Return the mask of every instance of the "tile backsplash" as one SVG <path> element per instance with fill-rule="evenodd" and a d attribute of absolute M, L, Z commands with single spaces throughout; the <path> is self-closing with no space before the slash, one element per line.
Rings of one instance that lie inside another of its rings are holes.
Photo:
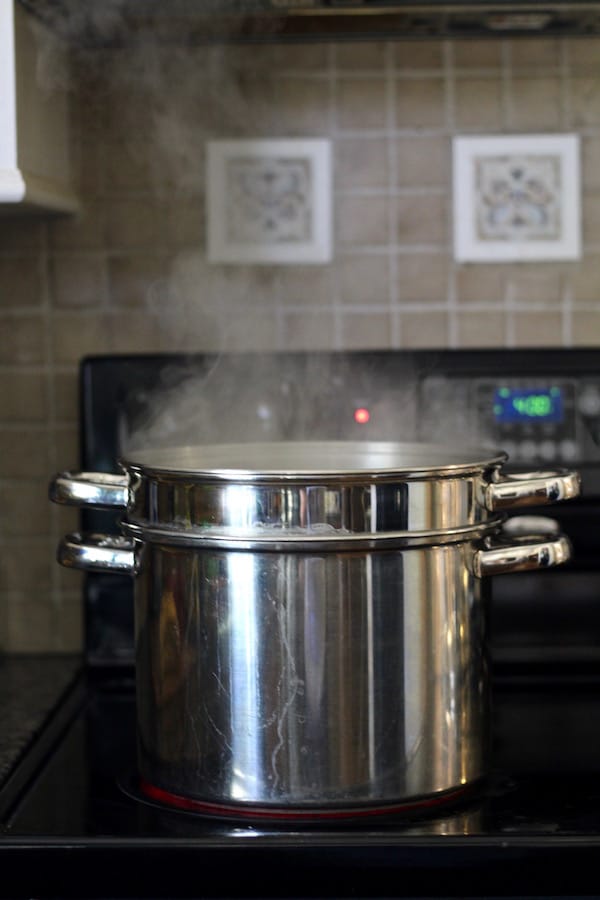
<path fill-rule="evenodd" d="M 93 51 L 74 58 L 71 90 L 73 158 L 82 213 L 66 219 L 7 215 L 0 222 L 0 649 L 13 652 L 65 652 L 81 648 L 82 613 L 79 575 L 62 570 L 53 560 L 59 536 L 77 525 L 77 512 L 57 508 L 47 501 L 47 482 L 54 471 L 77 466 L 77 364 L 86 353 L 347 348 L 600 345 L 600 44 L 595 38 L 229 46 L 183 49 L 153 47 Z M 451 145 L 455 134 L 535 133 L 579 133 L 582 151 L 583 258 L 577 263 L 457 264 L 452 259 Z M 333 157 L 334 254 L 325 265 L 219 265 L 207 263 L 205 252 L 204 156 L 208 139 L 259 138 L 329 138 Z"/>

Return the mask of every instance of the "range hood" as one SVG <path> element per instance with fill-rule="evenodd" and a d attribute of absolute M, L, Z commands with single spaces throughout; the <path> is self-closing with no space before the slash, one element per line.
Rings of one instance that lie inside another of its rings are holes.
<path fill-rule="evenodd" d="M 20 0 L 27 9 L 80 44 L 127 45 L 150 31 L 158 41 L 193 44 L 214 41 L 298 41 L 427 38 L 590 36 L 600 34 L 600 0 L 564 0 L 560 2 L 543 2 L 539 0 L 465 0 L 458 2 L 443 0 L 318 0 L 160 0 L 119 0 L 108 5 L 109 13 L 99 27 L 101 4 L 96 0 Z"/>

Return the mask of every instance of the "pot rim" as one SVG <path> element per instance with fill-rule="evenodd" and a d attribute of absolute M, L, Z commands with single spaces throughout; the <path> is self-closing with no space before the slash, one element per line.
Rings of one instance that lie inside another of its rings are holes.
<path fill-rule="evenodd" d="M 121 467 L 132 474 L 212 481 L 232 481 L 248 483 L 271 482 L 342 482 L 394 480 L 411 481 L 465 476 L 500 467 L 509 457 L 505 452 L 492 447 L 411 442 L 373 441 L 278 441 L 264 442 L 189 445 L 136 450 L 123 455 L 120 460 Z"/>
<path fill-rule="evenodd" d="M 321 530 L 298 529 L 284 531 L 280 528 L 242 529 L 234 527 L 212 526 L 190 530 L 176 527 L 146 525 L 125 521 L 121 521 L 121 529 L 125 536 L 141 543 L 155 543 L 173 546 L 248 551 L 261 550 L 277 552 L 328 551 L 353 551 L 392 550 L 403 548 L 435 546 L 468 542 L 481 539 L 499 531 L 505 520 L 505 516 L 499 516 L 473 525 L 448 528 L 439 530 L 401 531 L 374 533 L 363 532 L 351 533 L 332 529 L 326 533 Z"/>

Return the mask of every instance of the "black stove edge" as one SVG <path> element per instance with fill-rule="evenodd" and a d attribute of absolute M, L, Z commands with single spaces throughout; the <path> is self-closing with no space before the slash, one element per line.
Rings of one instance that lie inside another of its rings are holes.
<path fill-rule="evenodd" d="M 57 698 L 56 705 L 38 734 L 31 741 L 21 758 L 15 761 L 14 767 L 0 787 L 0 848 L 4 839 L 2 822 L 7 820 L 11 810 L 29 784 L 43 768 L 47 760 L 58 745 L 74 720 L 86 703 L 87 691 L 87 677 L 84 669 L 80 669 L 75 675 L 61 698 Z"/>
<path fill-rule="evenodd" d="M 299 837 L 288 836 L 285 843 L 269 838 L 227 848 L 216 841 L 200 846 L 193 841 L 178 840 L 167 845 L 162 841 L 113 841 L 109 840 L 0 842 L 0 896 L 18 898 L 123 898 L 283 898 L 418 897 L 505 898 L 598 896 L 594 874 L 600 840 L 584 841 L 580 838 L 514 838 L 492 847 L 488 840 L 439 837 L 425 845 L 407 837 L 400 843 L 325 842 L 322 846 L 308 845 Z"/>

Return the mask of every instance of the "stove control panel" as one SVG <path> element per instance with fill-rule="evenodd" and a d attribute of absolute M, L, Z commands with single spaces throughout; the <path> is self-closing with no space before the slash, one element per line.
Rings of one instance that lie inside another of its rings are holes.
<path fill-rule="evenodd" d="M 419 407 L 422 411 L 420 437 L 429 440 L 440 440 L 444 436 L 453 440 L 471 439 L 492 442 L 507 452 L 512 462 L 522 464 L 545 462 L 576 463 L 600 461 L 600 378 L 528 376 L 442 376 L 437 374 L 424 378 L 419 387 Z"/>

